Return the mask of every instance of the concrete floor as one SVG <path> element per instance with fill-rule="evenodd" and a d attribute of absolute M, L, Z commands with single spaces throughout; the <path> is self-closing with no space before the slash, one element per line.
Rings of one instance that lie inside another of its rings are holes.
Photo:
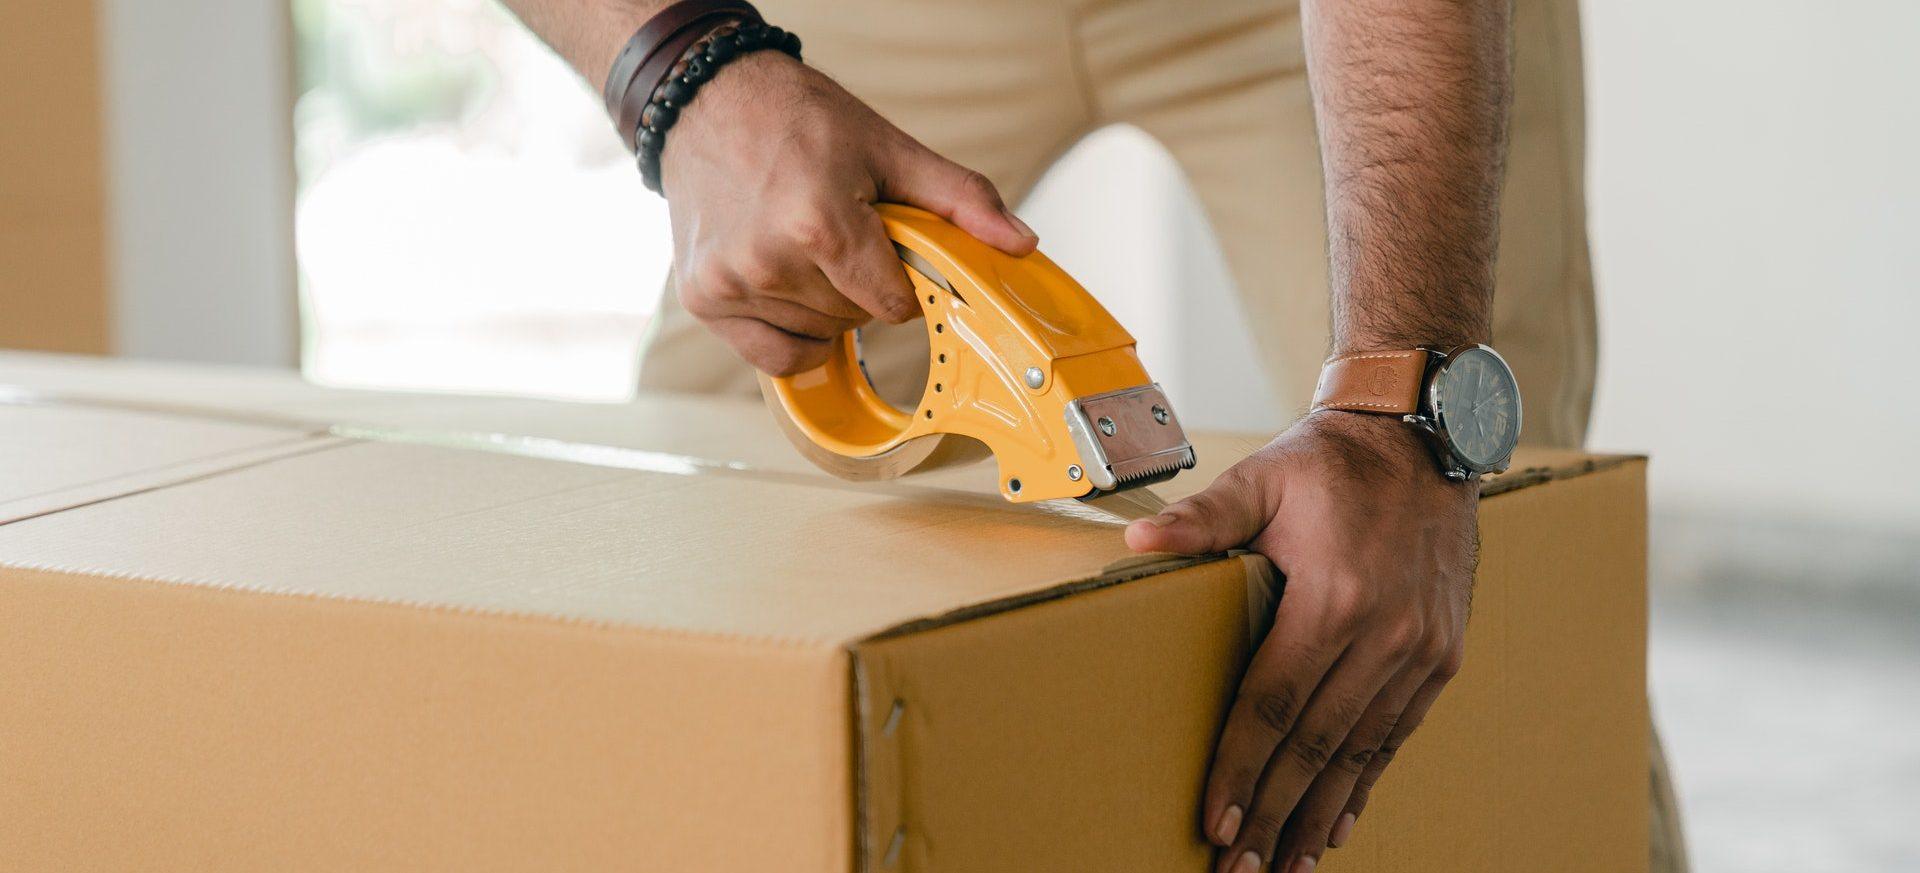
<path fill-rule="evenodd" d="M 1723 585 L 1710 592 L 1656 590 L 1652 618 L 1651 681 L 1655 713 L 1665 737 L 1685 814 L 1694 868 L 1699 873 L 1911 873 L 1920 870 L 1920 607 L 1914 600 L 1851 600 L 1803 592 L 1730 595 Z"/>

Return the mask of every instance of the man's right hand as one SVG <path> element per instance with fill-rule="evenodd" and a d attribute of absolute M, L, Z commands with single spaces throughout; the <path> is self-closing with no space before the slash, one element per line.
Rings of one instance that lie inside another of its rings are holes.
<path fill-rule="evenodd" d="M 734 60 L 705 85 L 669 133 L 662 157 L 662 186 L 669 201 L 675 247 L 675 286 L 680 303 L 754 367 L 774 375 L 790 375 L 824 364 L 833 338 L 874 318 L 898 324 L 920 315 L 920 308 L 873 204 L 900 202 L 936 213 L 983 241 L 1016 257 L 1034 251 L 1038 238 L 1006 206 L 987 177 L 942 158 L 896 127 L 830 79 L 776 51 Z"/>

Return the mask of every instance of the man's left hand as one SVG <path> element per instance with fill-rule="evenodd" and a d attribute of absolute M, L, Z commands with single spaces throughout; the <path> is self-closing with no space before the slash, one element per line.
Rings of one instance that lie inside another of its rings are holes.
<path fill-rule="evenodd" d="M 1217 745 L 1203 800 L 1202 822 L 1209 839 L 1221 848 L 1219 873 L 1310 872 L 1326 848 L 1346 841 L 1376 779 L 1460 665 L 1476 555 L 1476 484 L 1444 479 L 1416 433 L 1398 418 L 1322 410 L 1307 416 L 1263 449 L 1230 469 L 1204 491 L 1128 527 L 1125 540 L 1134 550 L 1200 554 L 1247 546 L 1270 558 L 1287 580 L 1273 629 L 1254 655 Z"/>

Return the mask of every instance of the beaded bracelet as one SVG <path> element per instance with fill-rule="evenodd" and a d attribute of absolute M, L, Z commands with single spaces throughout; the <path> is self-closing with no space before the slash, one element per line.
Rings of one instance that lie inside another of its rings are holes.
<path fill-rule="evenodd" d="M 658 86 L 668 78 L 670 70 L 694 44 L 722 26 L 763 22 L 757 10 L 744 0 L 677 0 L 656 14 L 633 38 L 637 43 L 652 30 L 655 40 L 644 48 L 644 57 L 631 73 L 623 86 L 617 111 L 613 113 L 616 128 L 630 152 L 636 148 L 635 138 L 641 127 L 641 118 Z"/>
<path fill-rule="evenodd" d="M 633 140 L 638 167 L 647 188 L 661 194 L 660 165 L 666 134 L 703 85 L 712 79 L 726 64 L 759 50 L 777 50 L 801 61 L 801 42 L 798 36 L 778 27 L 754 20 L 723 25 L 702 37 L 686 50 L 653 91 L 649 102 L 641 114 Z"/>

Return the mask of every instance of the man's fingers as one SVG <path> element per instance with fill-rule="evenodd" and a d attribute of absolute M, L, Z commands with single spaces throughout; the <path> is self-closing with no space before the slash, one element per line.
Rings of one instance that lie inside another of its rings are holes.
<path fill-rule="evenodd" d="M 707 326 L 745 360 L 757 369 L 774 376 L 789 376 L 815 368 L 825 363 L 832 349 L 831 341 L 794 334 L 757 319 L 741 316 L 730 316 L 706 321 Z"/>
<path fill-rule="evenodd" d="M 794 299 L 800 295 L 783 288 L 773 290 L 749 287 L 747 281 L 731 274 L 718 277 L 708 277 L 701 286 L 693 286 L 689 280 L 681 280 L 680 298 L 688 313 L 712 326 L 725 319 L 745 319 L 762 322 L 802 338 L 828 340 L 865 322 L 867 314 L 849 304 L 850 316 L 827 312 Z M 814 279 L 824 287 L 825 280 L 816 273 Z"/>
<path fill-rule="evenodd" d="M 1217 743 L 1204 796 L 1203 823 L 1208 839 L 1219 847 L 1234 843 L 1243 828 L 1261 777 L 1280 744 L 1294 728 L 1308 702 L 1345 647 L 1345 636 L 1328 634 L 1321 621 L 1324 611 L 1319 597 L 1324 591 L 1302 585 L 1285 593 L 1274 629 L 1254 654 Z"/>
<path fill-rule="evenodd" d="M 820 312 L 805 305 L 776 297 L 758 299 L 751 309 L 726 314 L 761 321 L 799 338 L 818 340 L 830 340 L 841 334 L 858 327 L 865 322 L 865 314 L 861 312 L 858 318 L 846 318 Z"/>
<path fill-rule="evenodd" d="M 888 323 L 900 324 L 920 316 L 922 312 L 901 262 L 885 232 L 884 224 L 877 213 L 865 204 L 858 204 L 849 221 L 851 226 L 845 239 L 832 247 L 814 252 L 815 262 L 837 293 L 859 305 L 863 310 Z"/>
<path fill-rule="evenodd" d="M 1426 681 L 1412 697 L 1392 729 L 1382 742 L 1357 780 L 1340 817 L 1335 821 L 1330 838 L 1335 838 L 1334 845 L 1344 844 L 1350 837 L 1358 818 L 1367 804 L 1371 791 L 1386 768 L 1390 764 L 1413 731 L 1418 727 L 1452 675 L 1452 670 L 1443 668 Z"/>
<path fill-rule="evenodd" d="M 1032 230 L 1008 209 L 994 185 L 984 175 L 951 162 L 903 135 L 901 144 L 889 153 L 881 175 L 880 198 L 923 208 L 941 216 L 977 238 L 1010 255 L 1023 256 L 1035 250 L 1038 240 Z"/>
<path fill-rule="evenodd" d="M 721 276 L 705 283 L 723 287 L 710 290 L 721 315 L 761 316 L 763 301 L 774 298 L 789 301 L 829 316 L 863 322 L 872 315 L 862 306 L 843 295 L 828 279 L 816 262 L 832 259 L 810 253 L 792 240 L 771 238 L 759 241 L 727 256 Z M 732 285 L 734 294 L 723 293 L 726 285 Z"/>
<path fill-rule="evenodd" d="M 790 250 L 772 245 L 723 255 L 707 255 L 675 268 L 673 279 L 679 299 L 688 313 L 712 326 L 725 319 L 745 319 L 762 322 L 804 339 L 827 340 L 867 322 L 870 314 L 838 293 L 813 263 Z M 736 325 L 732 330 L 734 336 L 761 337 L 762 331 Z M 764 345 L 755 339 L 746 342 L 755 346 Z"/>
<path fill-rule="evenodd" d="M 1308 788 L 1331 763 L 1361 717 L 1392 676 L 1379 664 L 1345 656 L 1328 674 L 1269 761 L 1244 816 L 1240 830 L 1221 858 L 1221 873 L 1241 873 L 1233 865 L 1243 865 L 1250 854 L 1269 864 L 1273 862 L 1282 832 Z"/>
<path fill-rule="evenodd" d="M 1323 770 L 1296 805 L 1279 841 L 1274 857 L 1276 869 L 1289 870 L 1304 857 L 1316 864 L 1330 843 L 1336 847 L 1345 841 L 1346 833 L 1334 839 L 1337 824 L 1360 776 L 1367 769 L 1428 675 L 1426 670 L 1402 671 L 1373 701 Z"/>
<path fill-rule="evenodd" d="M 1207 554 L 1246 545 L 1270 523 L 1277 509 L 1278 484 L 1273 475 L 1259 473 L 1243 463 L 1222 475 L 1204 491 L 1168 506 L 1160 515 L 1130 523 L 1124 534 L 1127 545 L 1135 551 L 1155 551 L 1185 554 Z"/>

